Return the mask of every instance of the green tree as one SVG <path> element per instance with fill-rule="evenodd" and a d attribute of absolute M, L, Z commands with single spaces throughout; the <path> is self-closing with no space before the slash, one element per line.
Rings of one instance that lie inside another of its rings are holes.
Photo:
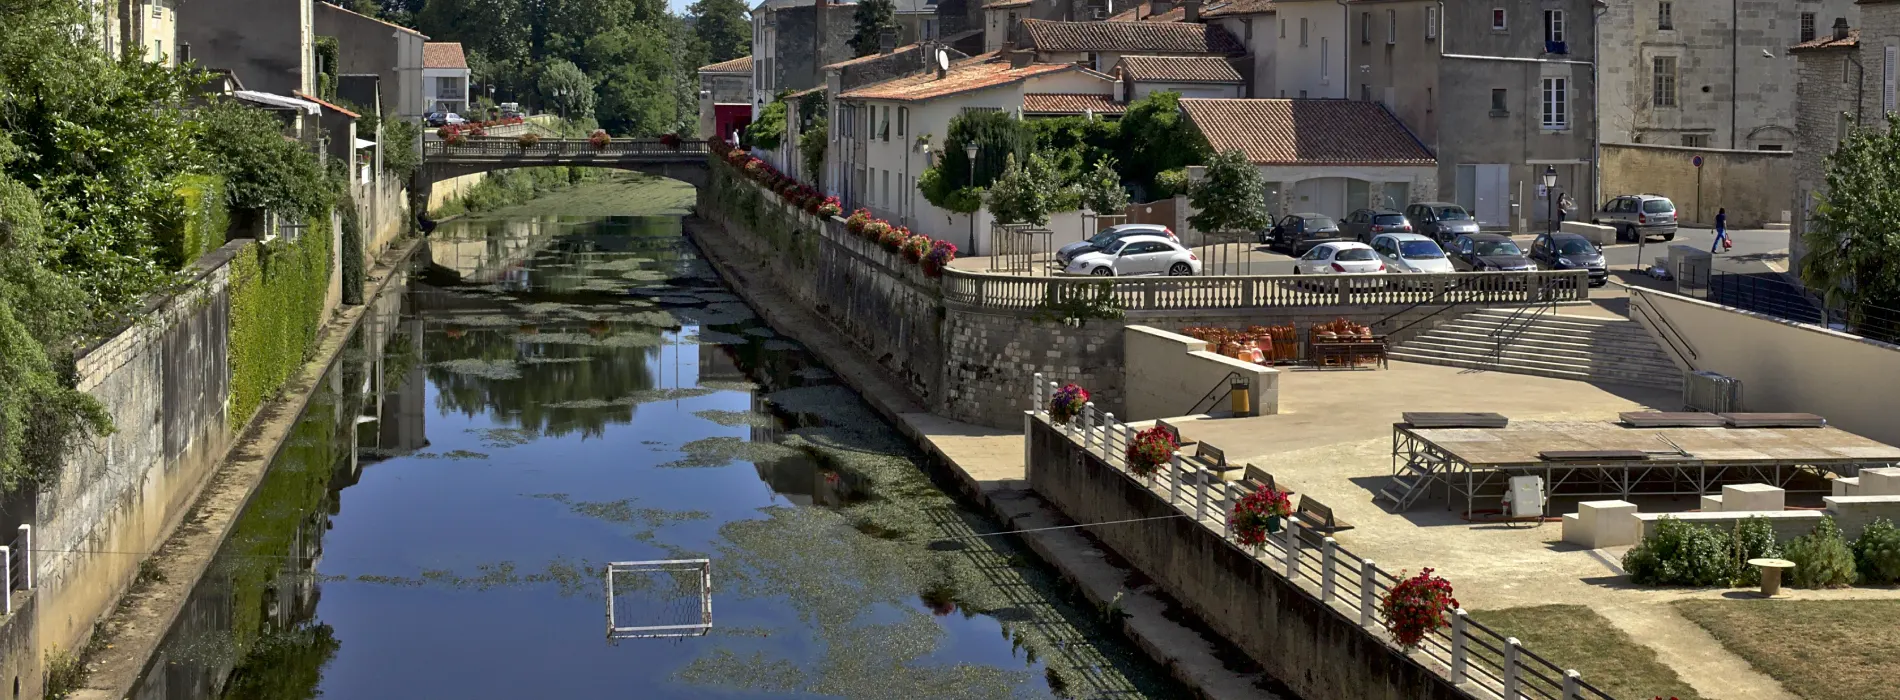
<path fill-rule="evenodd" d="M 593 79 L 572 62 L 562 59 L 556 59 L 542 66 L 536 81 L 536 90 L 542 103 L 565 118 L 586 118 L 594 115 L 596 102 L 595 85 Z"/>
<path fill-rule="evenodd" d="M 326 214 L 335 201 L 335 191 L 315 156 L 300 143 L 283 139 L 281 123 L 267 112 L 248 108 L 229 101 L 219 101 L 199 113 L 203 126 L 199 141 L 217 171 L 226 178 L 227 203 L 235 210 L 268 211 L 302 220 Z"/>
<path fill-rule="evenodd" d="M 692 18 L 694 31 L 705 52 L 704 59 L 708 64 L 722 62 L 750 54 L 751 28 L 747 7 L 742 0 L 698 0 L 688 8 L 688 16 Z"/>
<path fill-rule="evenodd" d="M 597 112 L 601 125 L 614 135 L 653 136 L 676 131 L 680 117 L 675 88 L 679 75 L 673 53 L 673 39 L 664 28 L 655 24 L 635 24 L 601 34 L 588 43 L 586 51 L 587 65 L 596 67 L 599 101 Z"/>
<path fill-rule="evenodd" d="M 1258 170 L 1247 158 L 1243 151 L 1230 150 L 1214 156 L 1207 165 L 1203 178 L 1190 187 L 1190 202 L 1199 211 L 1189 218 L 1189 223 L 1200 231 L 1226 233 L 1255 231 L 1266 227 L 1269 221 L 1264 199 L 1264 184 Z"/>
<path fill-rule="evenodd" d="M 893 0 L 860 0 L 855 7 L 854 14 L 855 31 L 849 42 L 858 56 L 866 56 L 877 53 L 880 48 L 880 37 L 886 31 L 897 31 L 898 26 L 895 20 Z"/>
<path fill-rule="evenodd" d="M 415 15 L 416 28 L 436 41 L 456 41 L 462 43 L 466 50 L 479 53 L 489 61 L 502 62 L 521 61 L 530 58 L 526 6 L 521 0 L 428 0 Z"/>
<path fill-rule="evenodd" d="M 1129 198 L 1121 183 L 1121 177 L 1115 166 L 1115 161 L 1111 156 L 1096 161 L 1094 166 L 1082 180 L 1083 202 L 1093 213 L 1105 215 L 1116 215 L 1124 212 L 1129 202 Z"/>
<path fill-rule="evenodd" d="M 1138 185 L 1145 191 L 1153 192 L 1156 177 L 1162 172 L 1204 163 L 1209 154 L 1206 142 L 1179 109 L 1179 93 L 1156 92 L 1130 104 L 1118 127 L 1121 140 L 1118 156 L 1125 179 Z"/>
<path fill-rule="evenodd" d="M 808 182 L 820 182 L 823 177 L 828 131 L 828 122 L 821 118 L 802 129 L 799 138 L 799 148 Z"/>
<path fill-rule="evenodd" d="M 788 117 L 788 107 L 783 93 L 763 109 L 756 120 L 750 123 L 742 134 L 742 147 L 770 150 L 776 149 L 781 145 L 785 134 Z"/>
<path fill-rule="evenodd" d="M 1060 184 L 1047 160 L 1042 155 L 1032 153 L 1020 167 L 1013 154 L 1007 156 L 1004 172 L 988 189 L 987 205 L 997 222 L 1006 224 L 1025 223 L 1034 226 L 1042 226 L 1048 223 L 1050 213 L 1056 209 Z"/>
<path fill-rule="evenodd" d="M 1825 162 L 1827 188 L 1818 198 L 1813 223 L 1802 237 L 1806 252 L 1800 262 L 1800 274 L 1807 285 L 1823 293 L 1829 302 L 1847 309 L 1850 321 L 1865 334 L 1885 340 L 1900 340 L 1900 310 L 1900 295 L 1900 241 L 1900 231 L 1892 223 L 1900 214 L 1900 159 L 1900 115 L 1889 114 L 1886 129 L 1854 128 Z M 1875 315 L 1885 322 L 1867 323 Z"/>

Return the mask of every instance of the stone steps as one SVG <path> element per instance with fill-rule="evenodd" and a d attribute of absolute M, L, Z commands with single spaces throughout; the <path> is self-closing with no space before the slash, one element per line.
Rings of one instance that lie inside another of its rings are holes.
<path fill-rule="evenodd" d="M 1485 309 L 1471 313 L 1412 338 L 1392 349 L 1391 358 L 1430 364 L 1584 381 L 1680 390 L 1682 379 L 1680 370 L 1639 323 L 1627 320 L 1543 313 L 1535 315 L 1517 314 L 1511 309 Z M 1499 334 L 1506 340 L 1500 347 Z"/>

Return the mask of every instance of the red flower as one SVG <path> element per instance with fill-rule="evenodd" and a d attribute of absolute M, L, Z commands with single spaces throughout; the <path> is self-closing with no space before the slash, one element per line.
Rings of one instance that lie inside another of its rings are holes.
<path fill-rule="evenodd" d="M 1408 649 L 1416 647 L 1431 631 L 1446 626 L 1448 613 L 1459 606 L 1450 583 L 1444 579 L 1432 575 L 1434 568 L 1425 568 L 1417 576 L 1401 580 L 1390 589 L 1381 605 L 1386 629 L 1400 645 Z"/>
<path fill-rule="evenodd" d="M 1172 435 L 1167 429 L 1157 426 L 1137 433 L 1132 441 L 1126 447 L 1125 458 L 1130 470 L 1138 476 L 1147 476 L 1155 473 L 1164 465 L 1169 463 L 1178 447 Z"/>

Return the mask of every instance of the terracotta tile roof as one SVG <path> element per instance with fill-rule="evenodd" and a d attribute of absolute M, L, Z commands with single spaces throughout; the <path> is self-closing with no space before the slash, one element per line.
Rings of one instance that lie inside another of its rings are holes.
<path fill-rule="evenodd" d="M 1202 11 L 1203 17 L 1213 17 L 1267 14 L 1276 13 L 1275 0 L 1235 0 L 1230 2 L 1216 4 Z"/>
<path fill-rule="evenodd" d="M 462 44 L 455 42 L 428 42 L 424 44 L 423 59 L 425 68 L 439 69 L 444 68 L 457 68 L 464 69 L 468 67 Z"/>
<path fill-rule="evenodd" d="M 1120 65 L 1123 71 L 1130 79 L 1141 82 L 1182 82 L 1241 83 L 1244 79 L 1225 58 L 1214 56 L 1123 56 Z"/>
<path fill-rule="evenodd" d="M 1009 59 L 994 51 L 953 63 L 945 77 L 940 78 L 932 71 L 865 86 L 840 94 L 842 99 L 868 99 L 910 102 L 928 100 L 960 93 L 1016 83 L 1036 76 L 1049 75 L 1074 70 L 1097 76 L 1106 82 L 1113 79 L 1071 63 L 1034 63 L 1014 68 Z"/>
<path fill-rule="evenodd" d="M 1176 22 L 1066 22 L 1026 19 L 1021 22 L 1030 45 L 1043 52 L 1091 52 L 1095 51 L 1186 54 L 1243 54 L 1246 50 L 1233 35 L 1217 25 Z"/>
<path fill-rule="evenodd" d="M 1853 48 L 1858 46 L 1858 29 L 1849 29 L 1847 37 L 1836 41 L 1831 34 L 1819 37 L 1813 40 L 1797 44 L 1789 48 L 1788 52 L 1802 52 L 1835 49 Z"/>
<path fill-rule="evenodd" d="M 292 96 L 315 103 L 327 109 L 338 113 L 351 119 L 360 119 L 361 115 L 351 110 L 342 107 L 314 96 L 306 94 L 300 91 L 293 91 Z"/>
<path fill-rule="evenodd" d="M 753 70 L 753 58 L 748 55 L 700 67 L 697 72 L 704 73 L 717 73 L 750 74 Z"/>
<path fill-rule="evenodd" d="M 1138 21 L 1177 22 L 1185 20 L 1185 7 L 1178 3 L 1172 8 L 1165 12 L 1154 15 L 1152 3 L 1148 2 L 1144 2 L 1109 17 L 1107 21 Z"/>
<path fill-rule="evenodd" d="M 1027 7 L 1032 4 L 1031 0 L 997 0 L 983 4 L 984 9 L 1001 9 L 1021 7 Z"/>
<path fill-rule="evenodd" d="M 1215 151 L 1242 150 L 1252 163 L 1279 165 L 1435 165 L 1435 157 L 1394 117 L 1377 102 L 1331 99 L 1229 99 L 1185 98 L 1180 101 L 1181 108 Z"/>
<path fill-rule="evenodd" d="M 1125 112 L 1126 104 L 1114 102 L 1112 96 L 1104 94 L 1055 94 L 1032 93 L 1023 95 L 1023 113 L 1031 115 L 1080 115 L 1087 111 L 1091 111 L 1097 114 L 1120 114 Z"/>
<path fill-rule="evenodd" d="M 827 70 L 847 67 L 870 62 L 913 51 L 919 48 L 919 44 L 909 44 L 895 48 L 890 53 L 875 53 L 868 55 L 837 62 L 823 66 Z M 953 54 L 954 59 L 957 54 Z"/>

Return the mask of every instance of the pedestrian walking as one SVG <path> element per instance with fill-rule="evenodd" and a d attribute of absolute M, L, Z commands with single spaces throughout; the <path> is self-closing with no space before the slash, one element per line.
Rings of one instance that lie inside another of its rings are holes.
<path fill-rule="evenodd" d="M 1567 221 L 1570 217 L 1574 215 L 1576 204 L 1568 194 L 1563 194 L 1559 201 L 1559 217 L 1560 223 Z"/>
<path fill-rule="evenodd" d="M 1726 233 L 1726 217 L 1725 208 L 1718 208 L 1718 212 L 1715 218 L 1715 226 L 1716 236 L 1712 245 L 1711 254 L 1717 254 L 1721 253 L 1733 246 Z"/>

